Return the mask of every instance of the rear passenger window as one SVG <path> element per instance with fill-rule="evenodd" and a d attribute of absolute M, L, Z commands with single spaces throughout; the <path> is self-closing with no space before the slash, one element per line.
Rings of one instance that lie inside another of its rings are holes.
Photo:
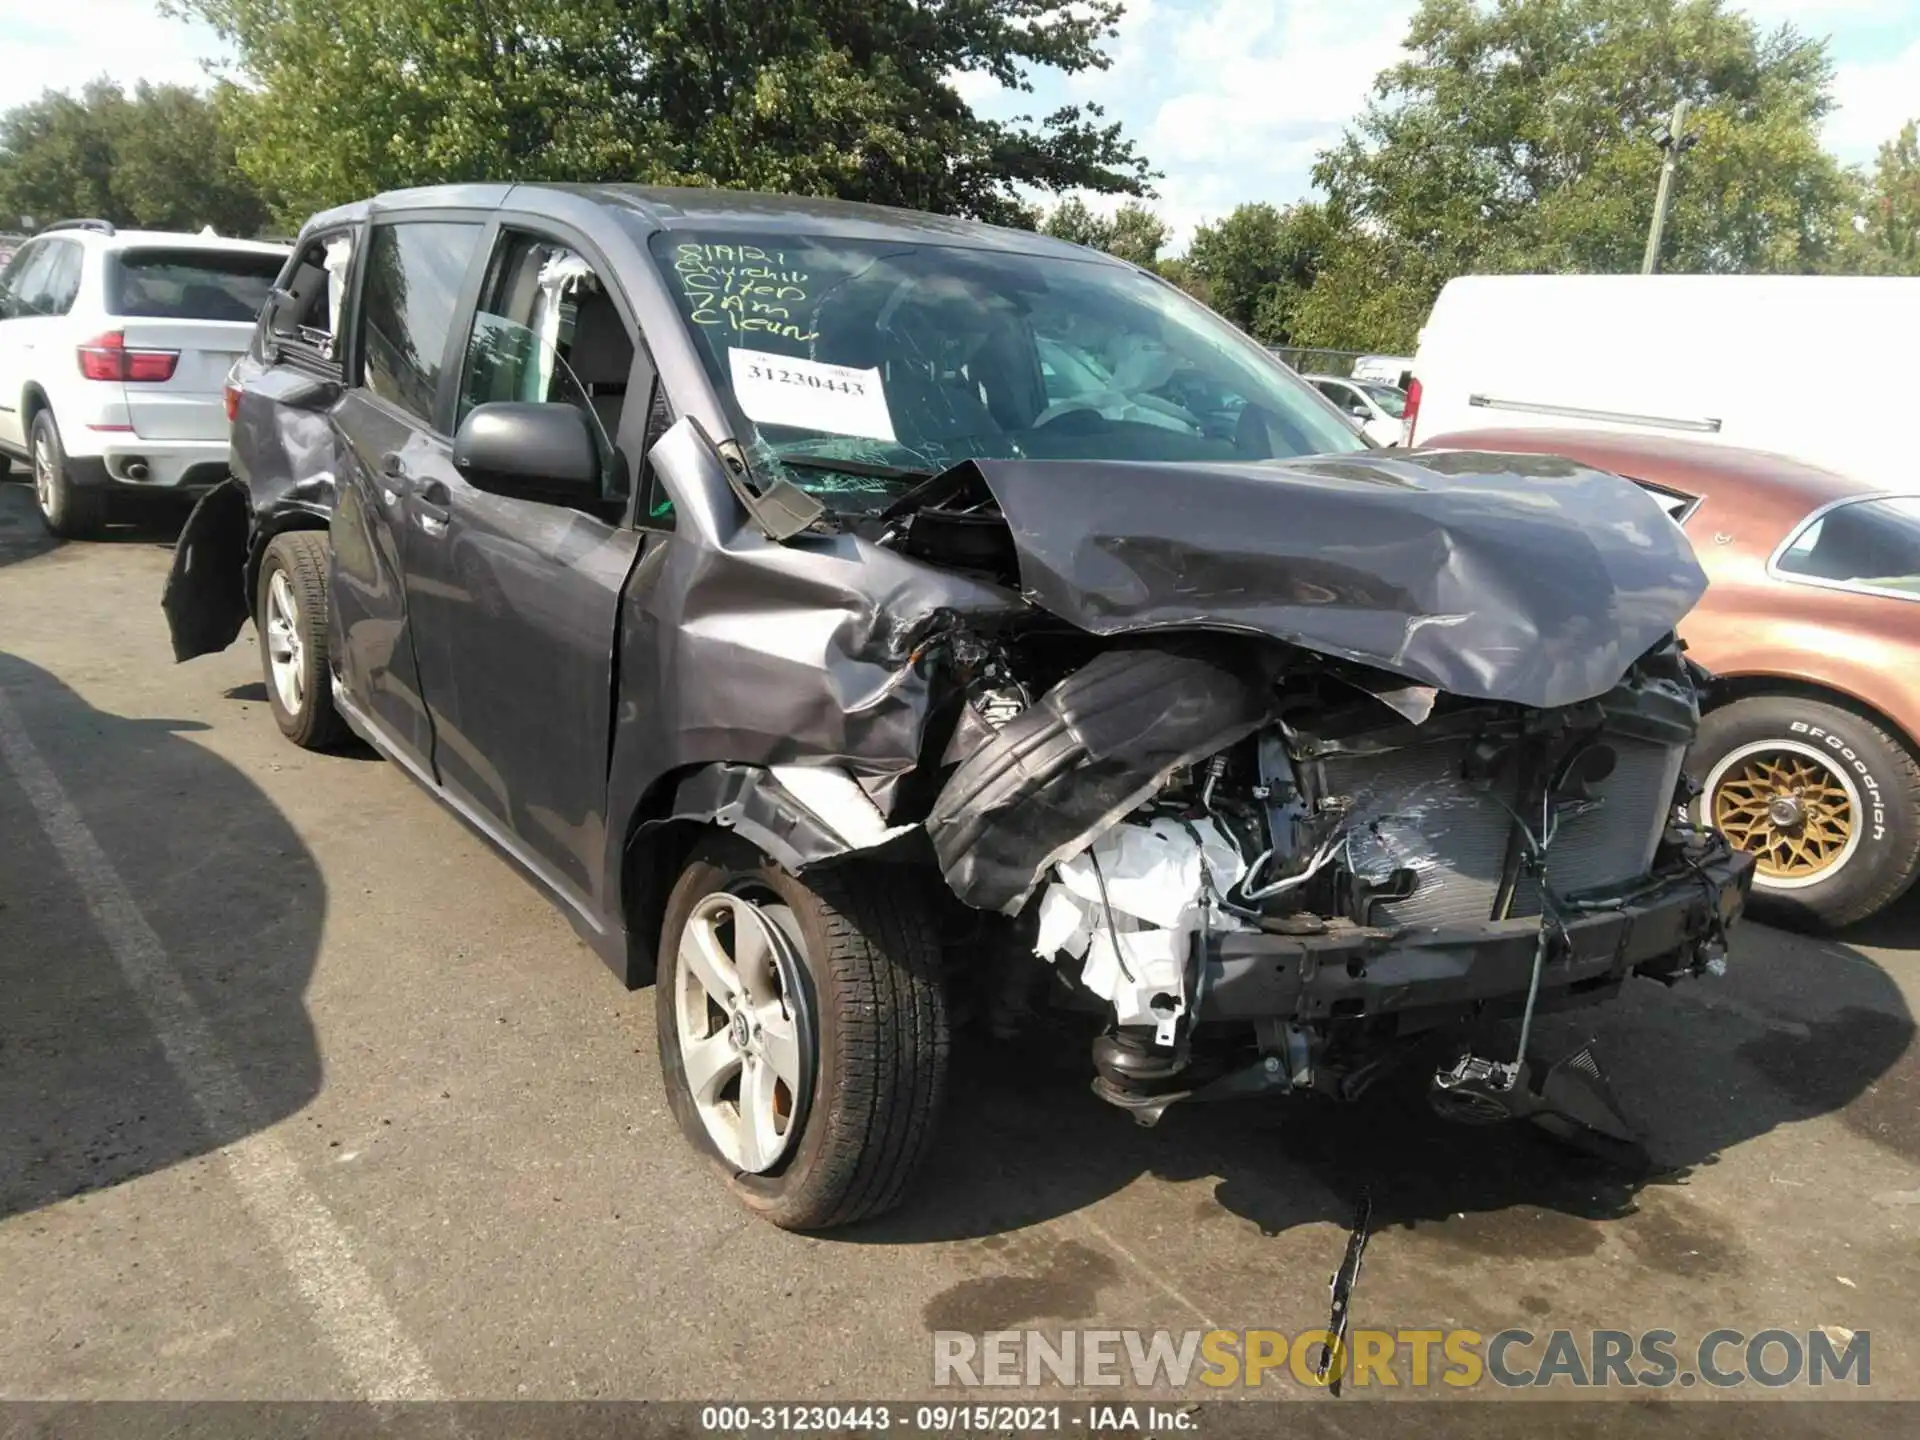
<path fill-rule="evenodd" d="M 37 313 L 30 302 L 34 291 L 36 274 L 43 273 L 47 262 L 47 243 L 38 241 L 30 241 L 15 252 L 0 275 L 0 319 L 29 317 Z"/>
<path fill-rule="evenodd" d="M 79 245 L 69 242 L 51 242 L 54 257 L 45 278 L 41 300 L 42 313 L 52 316 L 65 316 L 71 309 L 79 291 L 83 253 Z"/>
<path fill-rule="evenodd" d="M 480 239 L 481 227 L 477 223 L 422 221 L 376 226 L 371 233 L 363 291 L 364 383 L 369 391 L 426 423 L 431 423 L 448 339 L 453 329 L 460 292 Z"/>

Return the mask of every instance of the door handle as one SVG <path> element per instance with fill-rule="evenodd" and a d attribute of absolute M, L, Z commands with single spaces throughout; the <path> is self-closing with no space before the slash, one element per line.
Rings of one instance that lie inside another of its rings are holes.
<path fill-rule="evenodd" d="M 446 534 L 449 526 L 451 493 L 445 482 L 437 479 L 429 479 L 422 483 L 413 494 L 413 509 L 417 523 L 424 534 L 433 538 L 440 538 Z"/>

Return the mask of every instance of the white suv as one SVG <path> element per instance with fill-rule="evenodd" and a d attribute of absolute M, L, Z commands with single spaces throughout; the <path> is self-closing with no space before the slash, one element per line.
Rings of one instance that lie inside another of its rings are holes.
<path fill-rule="evenodd" d="M 227 475 L 229 419 L 222 393 L 228 368 L 249 343 L 255 320 L 288 254 L 287 247 L 213 236 L 119 230 L 104 220 L 73 220 L 50 226 L 20 247 L 0 274 L 0 474 L 13 458 L 30 463 L 38 507 L 49 531 L 65 538 L 85 535 L 105 521 L 113 495 L 127 492 L 194 494 Z"/>

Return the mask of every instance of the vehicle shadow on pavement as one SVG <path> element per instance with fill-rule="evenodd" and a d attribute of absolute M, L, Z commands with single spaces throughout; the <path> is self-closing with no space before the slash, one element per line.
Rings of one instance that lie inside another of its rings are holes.
<path fill-rule="evenodd" d="M 123 509 L 92 539 L 77 542 L 60 540 L 47 533 L 37 512 L 29 478 L 21 471 L 22 462 L 15 461 L 13 473 L 0 478 L 0 567 L 30 559 L 67 546 L 101 543 L 173 545 L 189 511 L 178 503 L 152 503 Z"/>
<path fill-rule="evenodd" d="M 0 1217 L 28 1211 L 209 1154 L 305 1106 L 319 1091 L 322 1065 L 303 997 L 315 961 L 327 896 L 313 856 L 274 804 L 232 765 L 181 734 L 207 728 L 197 722 L 127 718 L 99 711 L 44 670 L 0 652 L 8 745 L 0 762 L 0 830 L 9 852 L 0 870 L 0 1178 Z M 68 826 L 35 758 L 49 770 L 86 833 Z M 106 857 L 108 871 L 86 860 L 92 844 Z"/>
<path fill-rule="evenodd" d="M 976 1238 L 1016 1230 L 1091 1206 L 1146 1175 L 1179 1182 L 1215 1180 L 1210 1202 L 1274 1235 L 1317 1221 L 1350 1226 L 1362 1196 L 1371 1197 L 1374 1228 L 1433 1228 L 1448 1244 L 1492 1255 L 1552 1259 L 1592 1253 L 1604 1240 L 1604 1223 L 1633 1215 L 1646 1186 L 1683 1184 L 1727 1149 L 1788 1123 L 1838 1111 L 1847 1129 L 1907 1162 L 1920 1163 L 1920 1055 L 1913 1018 L 1896 984 L 1874 960 L 1837 941 L 1806 945 L 1753 925 L 1725 978 L 1685 982 L 1674 990 L 1636 979 L 1610 1004 L 1541 1018 L 1543 1053 L 1563 1056 L 1591 1038 L 1621 1105 L 1645 1134 L 1651 1165 L 1634 1172 L 1572 1148 L 1530 1125 L 1468 1126 L 1441 1120 L 1424 1101 L 1428 1071 L 1406 1066 L 1348 1106 L 1314 1097 L 1171 1108 L 1156 1129 L 1144 1130 L 1090 1093 L 1084 1041 L 1051 1057 L 971 1039 L 959 1045 L 942 1138 L 913 1201 L 896 1215 L 844 1232 L 848 1242 L 881 1244 Z M 1632 1246 L 1649 1265 L 1679 1274 L 1706 1273 L 1724 1246 L 1721 1238 L 1660 1223 L 1633 1226 Z M 1920 895 L 1900 904 L 1908 937 L 1920 933 Z"/>

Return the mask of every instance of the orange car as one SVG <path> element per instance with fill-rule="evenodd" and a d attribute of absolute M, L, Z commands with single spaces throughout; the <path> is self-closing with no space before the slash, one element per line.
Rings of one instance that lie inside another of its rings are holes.
<path fill-rule="evenodd" d="M 1734 843 L 1756 854 L 1755 911 L 1835 927 L 1862 919 L 1896 900 L 1920 873 L 1920 473 L 1913 493 L 1894 493 L 1780 456 L 1659 436 L 1536 429 L 1483 429 L 1423 438 L 1420 447 L 1553 454 L 1625 476 L 1668 496 L 1710 580 L 1709 592 L 1680 628 L 1691 657 L 1716 675 L 1711 705 L 1689 758 L 1706 814 Z"/>

